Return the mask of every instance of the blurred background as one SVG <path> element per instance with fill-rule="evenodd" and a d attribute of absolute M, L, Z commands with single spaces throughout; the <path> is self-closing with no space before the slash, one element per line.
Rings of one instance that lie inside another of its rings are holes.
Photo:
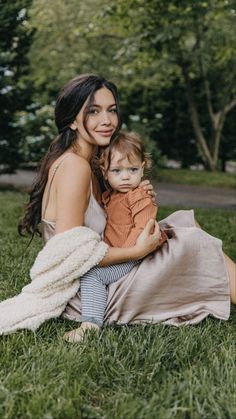
<path fill-rule="evenodd" d="M 155 173 L 156 168 L 174 167 L 185 169 L 203 169 L 209 172 L 235 171 L 236 151 L 235 133 L 236 129 L 236 67 L 235 2 L 230 0 L 188 1 L 144 0 L 112 0 L 108 1 L 92 0 L 16 0 L 12 1 L 0 0 L 0 173 L 12 173 L 18 169 L 33 169 L 47 149 L 55 134 L 53 116 L 55 99 L 58 91 L 69 79 L 80 73 L 92 72 L 101 74 L 115 82 L 119 88 L 124 127 L 140 133 L 153 156 Z"/>

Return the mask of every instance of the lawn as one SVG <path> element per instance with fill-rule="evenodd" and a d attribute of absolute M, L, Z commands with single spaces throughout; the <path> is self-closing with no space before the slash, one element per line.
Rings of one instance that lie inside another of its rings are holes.
<path fill-rule="evenodd" d="M 55 418 L 68 419 L 82 418 L 131 419 L 188 419 L 207 418 L 211 419 L 236 418 L 235 385 L 235 366 L 236 310 L 233 308 L 229 322 L 223 322 L 210 318 L 204 321 L 200 325 L 177 328 L 160 325 L 155 325 L 105 328 L 98 339 L 94 336 L 89 336 L 84 344 L 79 346 L 66 344 L 62 338 L 65 331 L 74 327 L 75 323 L 64 320 L 47 321 L 36 333 L 23 331 L 7 336 L 0 337 L 0 418 L 45 419 Z M 27 281 L 29 268 L 42 244 L 38 238 L 25 251 L 28 240 L 18 237 L 16 231 L 16 222 L 20 214 L 24 197 L 21 193 L 4 192 L 0 194 L 0 231 L 1 255 L 0 300 L 16 294 Z M 235 232 L 235 217 L 233 212 L 217 210 L 197 210 L 196 215 L 199 222 L 208 232 L 217 236 L 224 241 L 224 250 L 236 259 Z M 166 206 L 160 210 L 159 217 L 163 218 L 175 209 Z"/>
<path fill-rule="evenodd" d="M 153 179 L 159 182 L 186 184 L 196 185 L 208 187 L 218 187 L 234 189 L 236 188 L 236 173 L 211 172 L 207 171 L 202 171 L 183 169 L 171 169 L 157 168 L 153 167 L 152 172 Z"/>

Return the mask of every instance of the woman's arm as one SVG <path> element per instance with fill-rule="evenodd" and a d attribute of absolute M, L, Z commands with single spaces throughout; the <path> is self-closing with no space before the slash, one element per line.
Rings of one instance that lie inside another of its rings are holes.
<path fill-rule="evenodd" d="M 90 193 L 91 171 L 89 163 L 84 159 L 74 154 L 65 160 L 58 171 L 56 179 L 56 215 L 55 219 L 56 223 L 56 233 L 60 233 L 77 226 L 84 226 L 84 216 L 88 203 Z"/>
<path fill-rule="evenodd" d="M 158 223 L 154 220 L 149 220 L 146 225 L 143 231 L 139 236 L 134 246 L 127 248 L 116 248 L 110 247 L 108 252 L 99 265 L 102 266 L 106 266 L 112 264 L 117 264 L 129 261 L 130 260 L 138 260 L 143 258 L 154 251 L 158 247 L 160 239 L 160 231 Z"/>

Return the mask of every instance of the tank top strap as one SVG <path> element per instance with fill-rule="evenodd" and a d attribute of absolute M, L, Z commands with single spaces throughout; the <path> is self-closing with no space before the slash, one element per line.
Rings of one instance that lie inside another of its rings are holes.
<path fill-rule="evenodd" d="M 46 211 L 49 201 L 50 193 L 53 180 L 58 169 L 62 163 L 68 156 L 69 155 L 73 153 L 67 153 L 56 166 L 53 170 L 52 176 L 50 182 L 47 194 L 45 205 L 42 217 L 43 219 L 45 216 Z"/>

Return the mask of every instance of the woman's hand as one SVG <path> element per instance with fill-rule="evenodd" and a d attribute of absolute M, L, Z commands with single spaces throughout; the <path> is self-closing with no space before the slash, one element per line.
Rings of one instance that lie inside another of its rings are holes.
<path fill-rule="evenodd" d="M 150 182 L 149 180 L 143 180 L 140 184 L 141 187 L 151 196 L 153 203 L 156 203 L 156 191 L 155 193 L 153 185 Z"/>
<path fill-rule="evenodd" d="M 119 248 L 109 247 L 108 251 L 102 260 L 98 265 L 102 267 L 126 262 L 132 260 L 138 260 L 143 258 L 149 254 L 156 250 L 159 245 L 161 237 L 161 232 L 158 223 L 153 219 L 149 220 L 144 229 L 138 238 L 135 245 L 130 247 L 124 248 Z"/>
<path fill-rule="evenodd" d="M 155 250 L 158 246 L 160 242 L 161 238 L 161 233 L 160 228 L 158 224 L 155 220 L 149 220 L 146 225 L 143 231 L 139 236 L 136 242 L 135 246 L 134 246 L 138 256 L 140 259 L 146 256 Z"/>

